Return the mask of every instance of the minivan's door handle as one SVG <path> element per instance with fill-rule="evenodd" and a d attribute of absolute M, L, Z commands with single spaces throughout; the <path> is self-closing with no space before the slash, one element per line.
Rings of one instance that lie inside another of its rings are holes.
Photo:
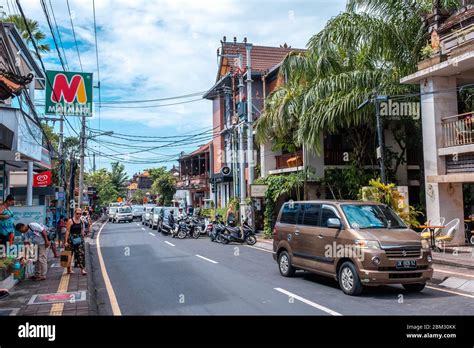
<path fill-rule="evenodd" d="M 300 233 L 300 231 L 299 230 L 295 230 L 294 233 L 294 234 L 298 236 Z"/>
<path fill-rule="evenodd" d="M 318 237 L 319 239 L 323 239 L 325 237 L 321 234 L 319 234 Z"/>

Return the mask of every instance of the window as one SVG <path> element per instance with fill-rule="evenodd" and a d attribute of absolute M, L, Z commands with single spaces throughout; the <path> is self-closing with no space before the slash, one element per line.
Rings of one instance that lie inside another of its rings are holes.
<path fill-rule="evenodd" d="M 288 203 L 286 203 L 283 208 L 283 209 L 280 221 L 281 223 L 292 224 L 296 224 L 297 222 L 297 218 L 299 210 L 300 204 L 296 203 L 292 204 Z"/>
<path fill-rule="evenodd" d="M 386 206 L 378 205 L 344 205 L 342 208 L 352 228 L 366 229 L 389 228 L 395 229 L 400 228 L 405 229 L 406 226 L 403 222 L 391 209 Z"/>
<path fill-rule="evenodd" d="M 300 221 L 303 220 L 301 225 L 312 226 L 318 226 L 320 213 L 321 211 L 321 205 L 319 204 L 303 204 L 302 207 L 303 213 L 304 211 L 304 216 L 302 219 L 300 216 Z"/>
<path fill-rule="evenodd" d="M 335 208 L 331 206 L 327 205 L 323 205 L 322 209 L 321 224 L 322 227 L 327 227 L 327 220 L 331 218 L 339 218 Z"/>

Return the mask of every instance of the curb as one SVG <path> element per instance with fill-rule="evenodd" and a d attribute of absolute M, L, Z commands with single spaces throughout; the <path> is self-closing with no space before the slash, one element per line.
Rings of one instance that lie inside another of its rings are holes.
<path fill-rule="evenodd" d="M 92 259 L 91 255 L 90 244 L 89 243 L 85 243 L 86 249 L 86 265 L 88 265 L 87 279 L 88 283 L 89 303 L 88 302 L 89 306 L 90 315 L 94 315 L 94 316 L 98 315 L 98 308 L 95 283 L 93 278 Z"/>
<path fill-rule="evenodd" d="M 456 267 L 464 268 L 469 269 L 473 269 L 474 271 L 474 265 L 462 264 L 450 261 L 442 260 L 437 259 L 433 258 L 433 264 L 437 264 L 449 266 Z"/>

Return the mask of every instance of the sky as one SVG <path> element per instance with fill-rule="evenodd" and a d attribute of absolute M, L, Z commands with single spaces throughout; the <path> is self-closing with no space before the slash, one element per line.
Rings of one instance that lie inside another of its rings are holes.
<path fill-rule="evenodd" d="M 202 0 L 198 1 L 178 0 L 95 0 L 96 10 L 97 32 L 102 101 L 125 101 L 164 98 L 191 94 L 208 90 L 215 82 L 217 71 L 216 49 L 220 47 L 220 41 L 225 35 L 230 41 L 235 36 L 240 42 L 245 37 L 254 45 L 279 46 L 285 43 L 295 48 L 304 48 L 311 36 L 320 31 L 328 20 L 344 10 L 346 0 Z M 200 100 L 179 105 L 140 109 L 110 108 L 95 108 L 94 115 L 88 122 L 90 128 L 137 136 L 137 142 L 133 145 L 150 146 L 161 146 L 157 143 L 143 142 L 146 136 L 168 136 L 197 133 L 212 128 L 212 101 Z M 83 71 L 93 73 L 97 85 L 97 71 L 92 0 L 69 0 Z M 147 168 L 165 165 L 170 168 L 176 161 L 171 161 L 181 152 L 192 152 L 199 144 L 169 147 L 143 153 L 129 154 L 140 150 L 103 143 L 100 149 L 105 154 L 119 154 L 123 160 L 160 159 L 156 164 L 138 164 L 124 163 L 127 172 L 130 176 Z M 47 6 L 51 2 L 64 46 L 67 61 L 71 71 L 81 71 L 66 0 L 45 0 Z M 20 0 L 26 16 L 38 21 L 41 29 L 49 36 L 46 42 L 51 44 L 51 51 L 43 56 L 47 70 L 62 70 L 42 8 L 39 0 Z M 14 0 L 0 0 L 0 4 L 6 14 L 15 13 Z M 96 157 L 96 168 L 110 168 L 110 158 Z M 139 105 L 156 105 L 201 99 L 193 97 L 166 102 L 157 102 Z M 71 125 L 79 132 L 79 122 L 77 118 L 69 117 Z M 101 137 L 103 141 L 122 143 L 121 139 Z M 99 144 L 90 140 L 87 145 L 99 151 Z M 91 170 L 92 160 L 90 156 L 86 162 L 86 169 Z M 38 91 L 36 100 L 44 99 L 44 93 Z M 67 125 L 66 135 L 76 133 Z M 94 89 L 94 100 L 98 102 L 98 91 Z"/>

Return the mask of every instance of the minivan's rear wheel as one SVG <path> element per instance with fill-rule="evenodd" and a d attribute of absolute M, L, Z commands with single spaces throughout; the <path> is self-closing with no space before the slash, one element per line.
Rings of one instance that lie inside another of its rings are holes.
<path fill-rule="evenodd" d="M 287 277 L 291 277 L 295 275 L 295 270 L 291 264 L 290 257 L 287 251 L 282 251 L 279 256 L 278 260 L 279 268 L 281 275 Z"/>
<path fill-rule="evenodd" d="M 362 292 L 363 288 L 356 270 L 354 265 L 350 262 L 345 262 L 340 268 L 338 278 L 340 287 L 346 295 L 357 296 Z"/>
<path fill-rule="evenodd" d="M 420 292 L 425 288 L 425 283 L 420 283 L 422 284 L 403 284 L 403 286 L 407 292 L 413 292 L 411 293 Z"/>

